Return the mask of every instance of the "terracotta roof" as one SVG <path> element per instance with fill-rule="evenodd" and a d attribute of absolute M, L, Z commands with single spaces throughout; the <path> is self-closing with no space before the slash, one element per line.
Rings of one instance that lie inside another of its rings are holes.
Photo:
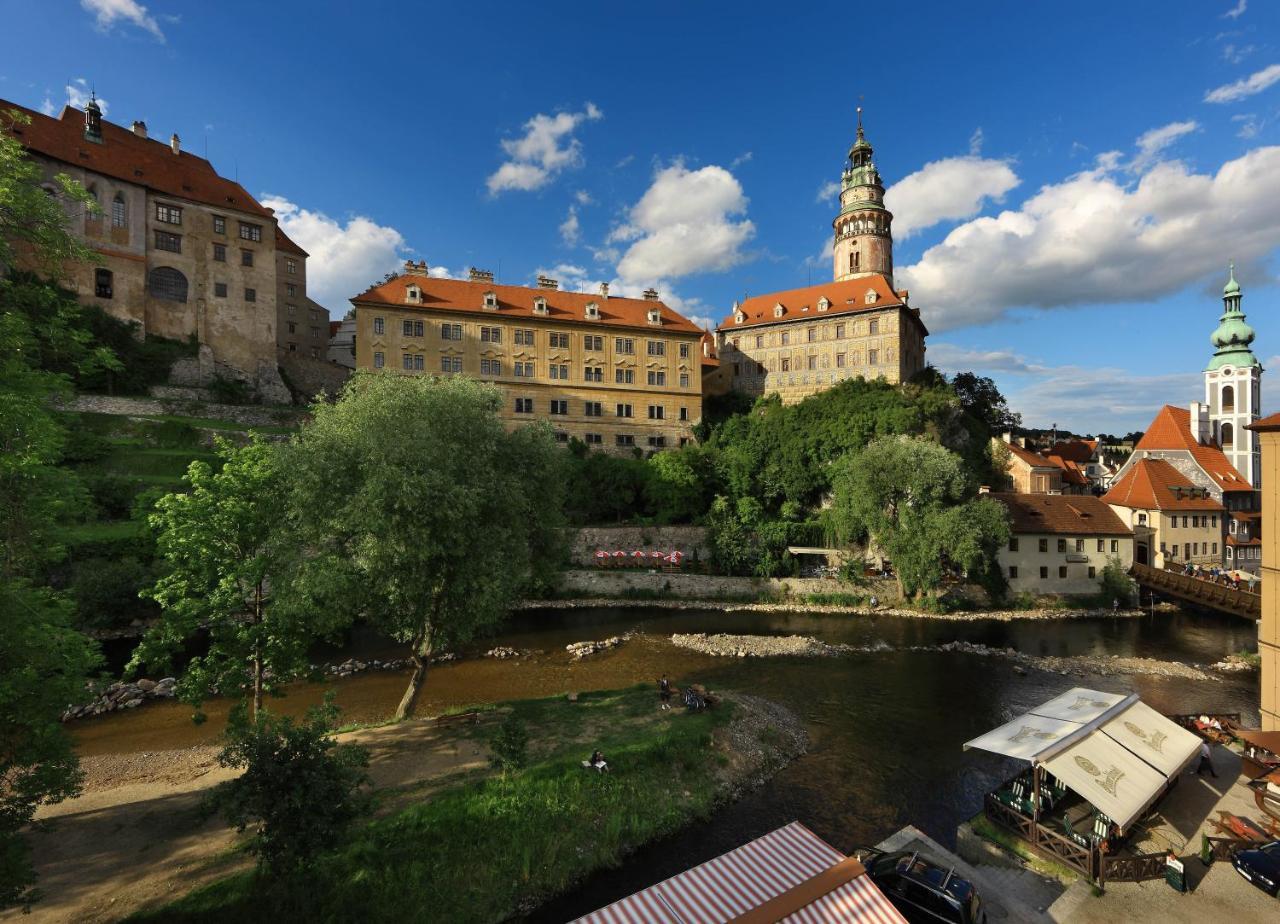
<path fill-rule="evenodd" d="M 1040 533 L 1082 535 L 1107 535 L 1130 536 L 1132 531 L 1109 506 L 1096 497 L 1084 495 L 1019 494 L 1002 492 L 989 495 L 1004 504 L 1008 508 L 1013 534 Z"/>
<path fill-rule="evenodd" d="M 703 334 L 701 329 L 660 301 L 617 297 L 557 290 L 497 284 L 491 282 L 435 278 L 416 272 L 402 274 L 350 299 L 356 305 L 385 305 L 399 309 L 414 308 L 452 311 L 489 316 L 569 321 L 608 327 L 622 327 L 666 333 Z M 406 302 L 406 290 L 411 283 L 419 287 L 422 296 L 418 302 Z M 545 316 L 533 314 L 534 300 L 540 296 L 545 298 L 548 310 Z M 495 310 L 483 309 L 484 294 L 494 292 L 499 307 Z M 586 306 L 592 302 L 598 306 L 600 320 L 586 320 Z M 647 320 L 648 311 L 655 308 L 660 312 L 661 325 L 650 325 Z"/>
<path fill-rule="evenodd" d="M 1060 466 L 1036 452 L 1027 449 L 1014 443 L 1007 443 L 1006 445 L 1012 456 L 1019 459 L 1032 467 L 1047 468 L 1055 468 Z"/>
<path fill-rule="evenodd" d="M 1044 458 L 1050 463 L 1061 470 L 1063 479 L 1066 483 L 1077 485 L 1088 485 L 1089 481 L 1086 475 L 1074 460 L 1065 459 L 1058 455 L 1045 455 Z"/>
<path fill-rule="evenodd" d="M 730 313 L 716 329 L 727 332 L 765 324 L 790 322 L 800 319 L 821 319 L 832 315 L 881 310 L 887 308 L 903 308 L 923 329 L 924 325 L 916 309 L 907 308 L 906 304 L 892 288 L 886 278 L 878 274 L 860 278 L 835 282 L 826 282 L 811 286 L 748 297 L 737 306 L 744 317 L 743 323 L 735 323 L 736 314 Z M 873 289 L 878 296 L 875 303 L 867 304 L 865 299 L 868 289 Z M 825 312 L 818 311 L 818 303 L 824 296 L 831 304 Z M 785 311 L 781 317 L 775 317 L 775 307 L 780 304 Z"/>
<path fill-rule="evenodd" d="M 1280 430 L 1280 413 L 1276 413 L 1260 419 L 1249 425 L 1247 429 L 1264 432 L 1271 431 Z"/>
<path fill-rule="evenodd" d="M 1197 486 L 1165 459 L 1141 459 L 1135 463 L 1123 477 L 1101 498 L 1105 503 L 1137 509 L 1151 509 L 1185 511 L 1222 511 L 1222 505 L 1204 494 L 1204 489 Z"/>
<path fill-rule="evenodd" d="M 84 113 L 67 105 L 57 119 L 1 99 L 0 112 L 16 109 L 31 119 L 29 124 L 14 127 L 14 135 L 27 148 L 50 158 L 175 197 L 271 219 L 271 213 L 237 183 L 220 176 L 208 161 L 184 150 L 175 156 L 167 143 L 140 137 L 130 130 L 102 119 L 103 139 L 101 144 L 84 140 Z"/>
<path fill-rule="evenodd" d="M 1253 487 L 1240 475 L 1216 443 L 1200 443 L 1192 437 L 1190 429 L 1190 410 L 1166 404 L 1160 410 L 1135 448 L 1135 452 L 1142 450 L 1187 450 L 1199 465 L 1222 491 L 1254 491 Z"/>
<path fill-rule="evenodd" d="M 1072 440 L 1055 443 L 1049 450 L 1047 454 L 1059 456 L 1063 459 L 1079 463 L 1086 463 L 1091 460 L 1098 441 Z"/>
<path fill-rule="evenodd" d="M 714 336 L 709 332 L 704 332 L 701 338 L 700 349 L 702 349 L 702 364 L 705 366 L 719 366 L 719 361 L 715 345 Z"/>
<path fill-rule="evenodd" d="M 1237 546 L 1248 547 L 1261 545 L 1261 540 L 1257 537 L 1242 541 L 1232 534 L 1228 534 L 1225 540 L 1226 544 L 1232 546 Z"/>
<path fill-rule="evenodd" d="M 287 236 L 277 224 L 275 227 L 275 241 L 277 250 L 281 250 L 299 255 L 305 258 L 310 255 Z"/>

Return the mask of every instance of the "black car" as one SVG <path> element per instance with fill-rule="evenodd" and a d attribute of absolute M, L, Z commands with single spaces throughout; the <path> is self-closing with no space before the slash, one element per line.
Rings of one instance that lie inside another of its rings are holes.
<path fill-rule="evenodd" d="M 977 891 L 970 882 L 916 852 L 887 853 L 865 847 L 857 852 L 857 857 L 865 866 L 870 877 L 900 913 L 912 924 L 986 924 L 986 914 Z"/>
<path fill-rule="evenodd" d="M 1275 896 L 1280 888 L 1280 841 L 1275 841 L 1254 849 L 1243 850 L 1235 854 L 1232 860 L 1233 867 L 1247 880 L 1270 895 Z"/>

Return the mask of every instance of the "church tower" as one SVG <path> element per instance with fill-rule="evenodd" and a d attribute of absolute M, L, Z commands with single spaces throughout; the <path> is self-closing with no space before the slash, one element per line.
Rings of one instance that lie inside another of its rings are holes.
<path fill-rule="evenodd" d="M 884 276 L 893 288 L 893 270 L 891 229 L 892 215 L 883 205 L 884 187 L 872 159 L 873 149 L 865 137 L 861 117 L 862 109 L 858 107 L 858 122 L 856 139 L 848 154 L 848 164 L 842 174 L 840 198 L 841 209 L 834 221 L 834 280 L 838 281 L 878 274 Z"/>
<path fill-rule="evenodd" d="M 1218 439 L 1224 453 L 1239 473 L 1256 488 L 1260 487 L 1260 450 L 1256 433 L 1245 428 L 1260 418 L 1260 377 L 1264 370 L 1250 349 L 1256 333 L 1246 322 L 1241 306 L 1242 291 L 1234 277 L 1234 263 L 1223 291 L 1224 312 L 1210 339 L 1216 350 L 1205 371 L 1205 401 L 1213 434 Z"/>

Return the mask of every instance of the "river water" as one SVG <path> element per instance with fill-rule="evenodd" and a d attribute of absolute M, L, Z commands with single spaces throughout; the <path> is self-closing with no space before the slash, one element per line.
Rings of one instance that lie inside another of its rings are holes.
<path fill-rule="evenodd" d="M 1088 618 L 1054 621 L 941 620 L 804 613 L 694 611 L 651 608 L 583 609 L 521 611 L 497 636 L 475 647 L 471 655 L 497 644 L 540 653 L 517 660 L 470 657 L 432 669 L 418 709 L 425 715 L 452 706 L 653 682 L 664 671 L 678 684 L 700 681 L 710 688 L 750 692 L 781 702 L 802 718 L 811 737 L 810 751 L 761 788 L 672 840 L 646 847 L 619 869 L 595 875 L 574 892 L 541 908 L 529 921 L 565 921 L 798 819 L 841 850 L 876 842 L 908 822 L 951 846 L 957 824 L 979 810 L 983 793 L 1011 774 L 1012 766 L 991 754 L 961 751 L 962 743 L 1074 685 L 1138 694 L 1160 712 L 1223 711 L 1257 721 L 1257 674 L 1227 675 L 1214 682 L 1146 675 L 1066 676 L 1035 669 L 1020 674 L 1006 658 L 903 649 L 962 640 L 1039 656 L 1120 655 L 1204 664 L 1257 644 L 1254 624 L 1242 620 L 1181 611 L 1134 618 Z M 81 754 L 158 750 L 214 741 L 223 724 L 225 704 L 208 704 L 209 722 L 197 727 L 181 704 L 163 702 L 75 724 L 73 730 Z M 803 635 L 869 649 L 835 658 L 720 659 L 672 646 L 669 637 L 676 632 Z M 389 716 L 404 690 L 400 672 L 369 672 L 333 681 L 345 721 L 375 721 Z M 630 632 L 638 634 L 618 648 L 572 663 L 563 649 L 567 643 Z M 378 639 L 356 636 L 343 650 L 316 653 L 325 658 L 400 656 L 398 649 Z M 292 713 L 320 699 L 322 686 L 300 685 L 277 705 Z"/>

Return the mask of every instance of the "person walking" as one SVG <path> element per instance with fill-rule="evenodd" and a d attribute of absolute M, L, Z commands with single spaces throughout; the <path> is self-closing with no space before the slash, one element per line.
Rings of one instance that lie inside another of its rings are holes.
<path fill-rule="evenodd" d="M 661 711 L 669 711 L 671 707 L 670 702 L 672 693 L 670 681 L 664 673 L 659 682 L 659 687 L 661 706 Z"/>
<path fill-rule="evenodd" d="M 1211 750 L 1208 741 L 1202 741 L 1200 748 L 1200 761 L 1196 773 L 1201 776 L 1206 768 L 1215 780 L 1218 776 L 1213 766 L 1211 758 Z"/>

